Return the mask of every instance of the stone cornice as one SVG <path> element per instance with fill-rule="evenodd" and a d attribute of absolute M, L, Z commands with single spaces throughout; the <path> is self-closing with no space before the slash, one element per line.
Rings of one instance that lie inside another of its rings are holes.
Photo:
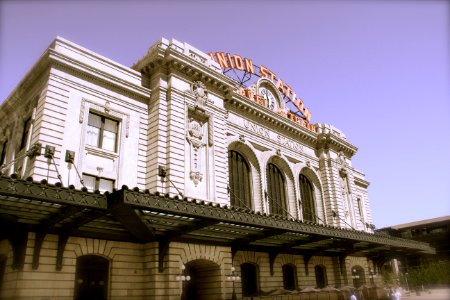
<path fill-rule="evenodd" d="M 149 74 L 160 66 L 164 65 L 177 70 L 187 75 L 196 80 L 200 80 L 209 86 L 214 88 L 226 95 L 230 95 L 237 84 L 234 80 L 223 74 L 221 69 L 216 62 L 212 60 L 207 55 L 187 44 L 173 40 L 170 42 L 163 38 L 159 43 L 157 43 L 150 48 L 145 56 L 132 66 L 133 69 L 138 70 L 145 74 Z"/>
<path fill-rule="evenodd" d="M 318 134 L 317 145 L 317 149 L 325 148 L 326 149 L 332 149 L 336 151 L 337 152 L 342 151 L 347 154 L 348 157 L 351 157 L 357 152 L 358 148 L 350 143 L 340 138 L 329 132 L 327 133 L 320 133 Z"/>
<path fill-rule="evenodd" d="M 43 72 L 48 71 L 49 62 L 48 55 L 49 49 L 46 49 L 37 62 L 32 66 L 21 80 L 14 89 L 3 102 L 0 107 L 0 119 L 3 119 L 7 115 L 13 110 L 19 106 L 19 102 L 23 101 L 22 96 L 29 87 L 40 77 L 41 77 Z"/>
<path fill-rule="evenodd" d="M 356 185 L 366 188 L 371 184 L 367 181 L 361 178 L 355 177 L 354 176 L 354 181 Z"/>
<path fill-rule="evenodd" d="M 150 94 L 150 90 L 140 85 L 133 84 L 128 81 L 122 79 L 118 77 L 112 75 L 106 72 L 95 68 L 90 65 L 74 59 L 59 52 L 52 49 L 49 49 L 49 58 L 53 64 L 54 63 L 76 70 L 85 74 L 92 78 L 96 78 L 109 84 L 120 88 L 121 89 L 130 93 L 138 95 L 140 97 L 149 98 Z"/>
<path fill-rule="evenodd" d="M 16 106 L 17 101 L 23 100 L 20 96 L 23 92 L 29 86 L 45 71 L 54 64 L 56 64 L 76 70 L 90 76 L 92 78 L 96 78 L 115 86 L 123 90 L 136 95 L 140 97 L 149 98 L 150 94 L 150 90 L 140 85 L 140 74 L 134 70 L 126 67 L 75 44 L 62 38 L 57 37 L 43 53 L 35 64 L 29 70 L 23 78 L 2 104 L 2 108 L 0 111 L 0 117 L 3 112 L 9 110 L 6 108 Z M 80 61 L 81 56 L 86 54 L 87 60 L 95 61 L 100 65 L 107 67 L 129 77 L 130 81 L 112 75 L 108 72 L 93 67 L 86 63 Z M 78 58 L 72 57 L 63 49 L 68 49 L 74 53 L 77 53 Z M 137 82 L 132 84 L 131 79 Z"/>

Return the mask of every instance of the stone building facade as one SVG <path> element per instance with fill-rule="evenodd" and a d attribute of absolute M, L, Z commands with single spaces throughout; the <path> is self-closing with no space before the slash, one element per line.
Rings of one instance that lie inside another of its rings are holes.
<path fill-rule="evenodd" d="M 250 88 L 257 97 L 249 98 L 236 81 L 224 74 L 221 65 L 210 56 L 185 43 L 161 39 L 130 69 L 62 38 L 57 37 L 0 107 L 0 143 L 2 174 L 0 181 L 0 271 L 2 299 L 181 299 L 223 299 L 249 297 L 276 289 L 293 290 L 381 283 L 381 276 L 376 276 L 383 262 L 396 253 L 433 253 L 432 249 L 426 244 L 374 233 L 367 189 L 369 185 L 362 172 L 353 167 L 351 159 L 357 150 L 336 127 L 325 124 L 311 124 L 304 118 L 294 121 L 281 113 L 285 107 L 280 88 L 268 78 L 259 78 Z"/>

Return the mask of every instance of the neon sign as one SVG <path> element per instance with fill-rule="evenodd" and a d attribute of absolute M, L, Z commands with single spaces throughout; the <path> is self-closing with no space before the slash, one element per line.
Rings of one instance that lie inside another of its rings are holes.
<path fill-rule="evenodd" d="M 315 125 L 309 124 L 312 115 L 309 109 L 305 107 L 302 99 L 298 97 L 291 87 L 287 84 L 273 72 L 263 65 L 259 66 L 254 65 L 251 59 L 242 57 L 236 54 L 232 56 L 230 53 L 218 52 L 213 53 L 209 53 L 212 60 L 217 61 L 223 70 L 230 69 L 239 70 L 244 72 L 244 78 L 246 74 L 253 74 L 262 78 L 265 78 L 271 81 L 285 98 L 303 115 L 300 118 L 295 112 L 284 112 L 288 118 L 299 123 L 303 126 L 311 130 L 315 131 Z M 254 95 L 250 90 L 241 88 L 241 94 L 263 105 L 265 101 L 258 95 Z M 243 81 L 241 83 L 242 86 Z"/>

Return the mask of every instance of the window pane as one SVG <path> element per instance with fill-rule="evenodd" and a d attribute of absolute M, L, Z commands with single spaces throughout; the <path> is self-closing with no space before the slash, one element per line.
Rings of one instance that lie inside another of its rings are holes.
<path fill-rule="evenodd" d="M 98 128 L 101 128 L 101 122 L 102 124 L 101 117 L 101 116 L 95 114 L 89 113 L 88 125 Z"/>
<path fill-rule="evenodd" d="M 87 130 L 86 139 L 86 144 L 97 147 L 99 146 L 99 140 L 100 128 L 95 127 L 91 126 L 88 126 Z"/>
<path fill-rule="evenodd" d="M 111 151 L 116 151 L 116 140 L 117 134 L 113 132 L 105 131 L 103 132 L 102 147 L 103 149 Z"/>
<path fill-rule="evenodd" d="M 103 192 L 108 191 L 108 192 L 112 192 L 113 189 L 114 181 L 106 179 L 100 178 L 99 185 L 99 191 L 103 193 Z"/>
<path fill-rule="evenodd" d="M 118 129 L 118 122 L 114 120 L 106 119 L 105 118 L 105 123 L 104 130 L 107 131 L 115 133 L 117 133 Z"/>
<path fill-rule="evenodd" d="M 94 191 L 95 189 L 95 182 L 96 180 L 94 176 L 90 176 L 90 175 L 83 174 L 83 180 L 86 187 L 89 191 Z"/>

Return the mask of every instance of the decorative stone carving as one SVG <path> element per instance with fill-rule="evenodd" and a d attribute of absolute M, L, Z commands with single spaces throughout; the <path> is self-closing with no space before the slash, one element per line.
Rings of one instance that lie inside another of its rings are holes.
<path fill-rule="evenodd" d="M 104 108 L 104 110 L 106 114 L 110 114 L 111 109 L 110 106 L 110 102 L 108 101 L 106 101 Z"/>
<path fill-rule="evenodd" d="M 100 177 L 103 172 L 103 167 L 97 166 L 97 168 L 96 168 L 98 173 L 98 177 L 99 175 Z"/>
<path fill-rule="evenodd" d="M 205 123 L 195 118 L 190 117 L 188 121 L 187 136 L 187 140 L 191 146 L 190 159 L 191 163 L 190 176 L 191 180 L 194 182 L 195 186 L 203 179 L 203 175 L 201 171 L 203 165 L 202 153 L 202 149 L 206 144 L 204 141 L 204 127 Z"/>
<path fill-rule="evenodd" d="M 244 135 L 239 135 L 239 141 L 243 143 L 247 142 L 246 141 L 246 139 Z"/>
<path fill-rule="evenodd" d="M 337 161 L 341 166 L 342 168 L 346 168 L 348 165 L 348 163 L 345 157 L 345 156 L 342 151 L 339 151 Z"/>
<path fill-rule="evenodd" d="M 208 91 L 206 90 L 206 86 L 203 82 L 199 81 L 194 81 L 191 87 L 191 89 L 194 95 L 196 102 L 196 106 L 200 107 L 200 108 L 204 109 L 205 104 L 208 102 Z"/>

